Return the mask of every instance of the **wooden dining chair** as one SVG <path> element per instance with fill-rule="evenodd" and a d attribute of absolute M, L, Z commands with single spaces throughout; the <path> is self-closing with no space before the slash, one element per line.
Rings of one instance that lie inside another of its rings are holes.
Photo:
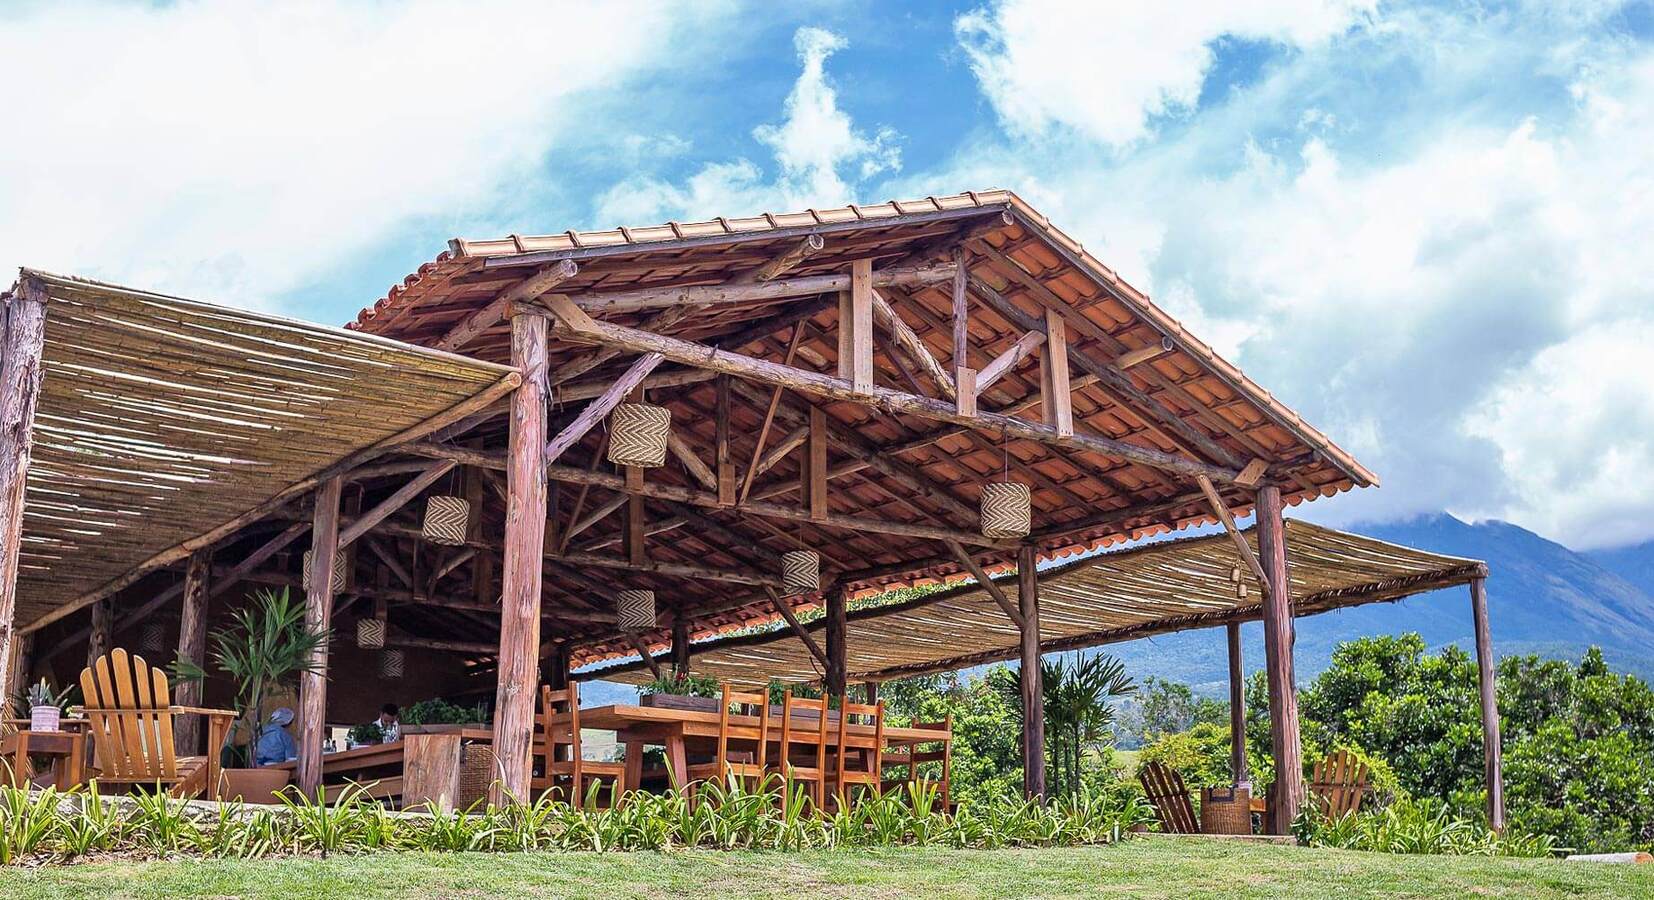
<path fill-rule="evenodd" d="M 1147 798 L 1155 808 L 1163 832 L 1175 834 L 1197 834 L 1201 831 L 1190 796 L 1180 773 L 1157 761 L 1149 761 L 1138 769 L 1138 777 L 1143 787 Z"/>
<path fill-rule="evenodd" d="M 722 687 L 717 744 L 714 758 L 709 762 L 689 765 L 687 773 L 690 784 L 711 780 L 726 784 L 732 776 L 755 789 L 760 788 L 768 772 L 767 761 L 770 708 L 766 694 L 734 691 L 727 681 Z M 757 717 L 759 721 L 757 731 L 737 730 L 731 725 L 732 707 L 735 715 Z"/>
<path fill-rule="evenodd" d="M 584 760 L 580 720 L 579 684 L 571 681 L 566 689 L 555 691 L 543 684 L 540 690 L 540 714 L 532 752 L 539 773 L 530 779 L 531 790 L 537 795 L 554 788 L 568 791 L 564 798 L 576 805 L 583 804 L 589 784 L 609 780 L 613 785 L 614 797 L 618 797 L 627 790 L 624 762 Z"/>
<path fill-rule="evenodd" d="M 837 802 L 842 806 L 849 803 L 851 786 L 859 785 L 877 795 L 883 791 L 884 709 L 882 700 L 875 704 L 854 703 L 840 697 L 834 741 L 834 762 L 830 785 Z M 852 746 L 851 733 L 855 727 L 871 727 L 874 731 L 872 749 Z"/>
<path fill-rule="evenodd" d="M 101 773 L 95 778 L 101 787 L 133 788 L 154 785 L 178 797 L 217 796 L 219 769 L 218 752 L 237 713 L 233 711 L 171 705 L 167 673 L 117 647 L 81 671 L 80 682 L 86 704 L 83 709 Z M 190 714 L 204 715 L 208 723 L 208 752 L 205 756 L 175 756 L 173 730 L 176 717 Z"/>
<path fill-rule="evenodd" d="M 1333 820 L 1359 811 L 1363 798 L 1370 786 L 1368 765 L 1347 749 L 1339 749 L 1326 757 L 1314 766 L 1309 792 L 1323 813 Z"/>
<path fill-rule="evenodd" d="M 914 722 L 909 726 L 914 729 L 940 732 L 944 736 L 937 740 L 892 742 L 892 747 L 883 754 L 881 762 L 885 769 L 905 768 L 905 777 L 884 780 L 885 790 L 898 787 L 923 783 L 935 786 L 937 800 L 944 809 L 951 809 L 951 765 L 952 715 L 950 711 L 940 722 Z M 930 763 L 939 764 L 939 776 L 933 779 L 926 776 L 919 766 Z"/>
<path fill-rule="evenodd" d="M 802 782 L 809 785 L 809 794 L 817 810 L 825 809 L 826 786 L 828 778 L 827 758 L 829 745 L 827 725 L 830 710 L 826 699 L 795 697 L 790 689 L 784 692 L 782 706 L 782 724 L 776 768 L 782 775 L 790 792 L 793 782 Z M 804 751 L 802 758 L 808 762 L 802 766 L 796 762 L 802 755 L 797 751 Z"/>

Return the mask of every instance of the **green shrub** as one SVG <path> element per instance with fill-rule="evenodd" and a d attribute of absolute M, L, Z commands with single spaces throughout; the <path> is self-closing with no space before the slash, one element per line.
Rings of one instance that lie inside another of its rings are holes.
<path fill-rule="evenodd" d="M 1539 857 L 1552 855 L 1554 843 L 1549 837 L 1511 830 L 1504 837 L 1486 827 L 1481 821 L 1455 816 L 1446 804 L 1431 799 L 1416 800 L 1404 798 L 1386 806 L 1331 819 L 1312 807 L 1304 812 L 1294 824 L 1294 831 L 1302 842 L 1311 846 L 1403 854 L 1419 854 Z"/>

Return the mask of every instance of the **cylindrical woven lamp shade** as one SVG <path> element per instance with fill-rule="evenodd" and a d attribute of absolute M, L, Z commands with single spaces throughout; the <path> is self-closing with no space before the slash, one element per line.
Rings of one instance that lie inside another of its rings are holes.
<path fill-rule="evenodd" d="M 403 677 L 405 662 L 404 653 L 400 650 L 383 650 L 380 655 L 379 660 L 380 676 L 386 679 L 399 679 Z"/>
<path fill-rule="evenodd" d="M 431 543 L 448 546 L 459 546 L 465 543 L 469 526 L 470 504 L 463 497 L 436 495 L 428 498 L 422 527 L 422 536 Z"/>
<path fill-rule="evenodd" d="M 809 593 L 819 589 L 820 556 L 816 551 L 802 550 L 784 552 L 781 556 L 783 586 L 790 593 Z"/>
<path fill-rule="evenodd" d="M 383 619 L 366 618 L 358 620 L 357 625 L 356 640 L 358 648 L 371 649 L 379 649 L 384 647 L 386 634 L 386 623 Z"/>
<path fill-rule="evenodd" d="M 347 554 L 343 552 L 336 552 L 334 559 L 332 589 L 336 593 L 344 589 L 348 575 L 348 561 Z M 302 558 L 302 565 L 303 571 L 302 586 L 304 590 L 309 591 L 311 584 L 311 563 L 313 551 L 305 551 Z"/>
<path fill-rule="evenodd" d="M 1031 492 L 1027 485 L 1011 482 L 999 482 L 983 485 L 980 502 L 981 530 L 984 536 L 991 538 L 1016 538 L 1025 536 L 1031 531 Z"/>
<path fill-rule="evenodd" d="M 158 652 L 164 650 L 165 642 L 166 628 L 164 624 L 159 622 L 149 622 L 144 625 L 141 631 L 140 645 L 143 650 L 150 652 Z"/>
<path fill-rule="evenodd" d="M 645 590 L 625 590 L 617 593 L 617 626 L 621 631 L 632 632 L 654 629 L 656 622 L 655 595 L 653 591 Z"/>
<path fill-rule="evenodd" d="M 608 460 L 618 465 L 646 468 L 660 467 L 665 464 L 671 421 L 670 410 L 664 407 L 642 404 L 624 403 L 617 406 L 611 415 Z"/>

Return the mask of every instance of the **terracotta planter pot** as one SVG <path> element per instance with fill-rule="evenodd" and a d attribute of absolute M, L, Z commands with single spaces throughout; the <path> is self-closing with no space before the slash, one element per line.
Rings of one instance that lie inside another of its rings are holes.
<path fill-rule="evenodd" d="M 280 802 L 275 795 L 289 784 L 290 773 L 285 769 L 269 767 L 257 768 L 228 768 L 221 770 L 221 800 L 240 800 L 248 803 L 271 804 Z"/>
<path fill-rule="evenodd" d="M 717 712 L 718 699 L 714 698 L 667 694 L 651 694 L 640 697 L 640 705 L 645 707 L 697 711 Z"/>

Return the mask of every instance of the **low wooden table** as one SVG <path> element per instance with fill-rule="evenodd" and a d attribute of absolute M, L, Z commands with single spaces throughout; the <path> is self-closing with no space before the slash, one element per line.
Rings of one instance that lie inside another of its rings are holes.
<path fill-rule="evenodd" d="M 642 780 L 644 748 L 651 744 L 665 746 L 669 772 L 679 785 L 688 783 L 688 747 L 715 750 L 719 726 L 719 713 L 714 710 L 684 709 L 616 704 L 582 709 L 580 715 L 582 729 L 614 731 L 626 748 L 627 784 L 637 786 Z M 948 736 L 940 730 L 885 725 L 884 733 L 887 743 L 939 741 Z M 876 731 L 871 725 L 851 724 L 846 745 L 864 750 L 874 750 Z M 755 740 L 758 736 L 758 718 L 753 716 L 731 716 L 731 737 Z M 772 715 L 768 737 L 773 740 L 779 738 L 781 727 L 780 717 Z M 837 741 L 837 720 L 830 716 L 828 727 L 829 740 Z"/>
<path fill-rule="evenodd" d="M 85 781 L 85 755 L 87 736 L 81 728 L 51 732 L 20 730 L 8 738 L 9 745 L 6 755 L 15 782 L 19 773 L 28 771 L 29 756 L 45 756 L 52 759 L 55 786 L 61 791 L 82 785 Z"/>

